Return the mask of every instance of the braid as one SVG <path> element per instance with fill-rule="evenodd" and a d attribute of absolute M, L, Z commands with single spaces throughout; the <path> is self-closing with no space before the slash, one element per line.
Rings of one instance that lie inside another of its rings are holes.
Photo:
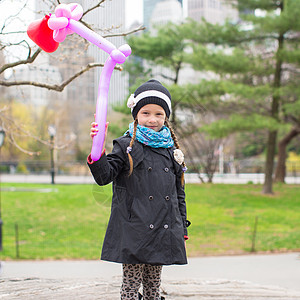
<path fill-rule="evenodd" d="M 174 131 L 170 122 L 166 116 L 165 124 L 169 129 L 171 133 L 171 136 L 174 142 L 175 147 L 178 149 L 180 149 L 180 146 L 176 135 Z M 181 183 L 183 187 L 184 185 L 184 172 L 182 172 L 181 179 Z M 186 168 L 186 165 L 184 161 L 183 162 L 182 164 L 183 168 Z"/>
<path fill-rule="evenodd" d="M 137 117 L 134 122 L 134 126 L 133 133 L 129 146 L 131 149 L 133 145 L 136 137 L 136 133 L 138 122 Z M 129 173 L 128 175 L 129 177 L 132 173 L 133 171 L 133 162 L 131 154 L 130 156 L 130 151 L 128 151 L 128 156 L 130 167 Z"/>

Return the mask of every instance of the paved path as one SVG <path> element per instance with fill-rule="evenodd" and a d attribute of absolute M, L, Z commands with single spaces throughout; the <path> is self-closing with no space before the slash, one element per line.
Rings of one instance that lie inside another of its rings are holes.
<path fill-rule="evenodd" d="M 300 257 L 298 253 L 287 253 L 289 254 L 235 256 L 190 258 L 188 266 L 174 266 L 164 267 L 162 288 L 163 294 L 169 300 L 192 300 L 196 299 L 209 300 L 240 300 L 244 299 L 259 300 L 285 300 L 300 299 Z M 2 263 L 2 272 L 0 278 L 0 299 L 73 299 L 119 299 L 119 291 L 121 279 L 121 265 L 99 261 L 7 261 Z"/>
<path fill-rule="evenodd" d="M 264 184 L 264 174 L 215 174 L 213 179 L 213 183 L 236 184 L 246 184 L 249 182 L 256 184 Z M 1 177 L 2 182 L 21 183 L 51 183 L 51 179 L 50 175 L 46 175 L 42 174 L 38 175 L 12 174 L 2 174 Z M 55 182 L 58 184 L 91 184 L 95 183 L 92 175 L 88 174 L 86 176 L 80 175 L 76 176 L 66 175 L 55 175 Z M 197 174 L 186 173 L 185 178 L 187 183 L 201 183 L 200 179 L 199 179 Z M 284 181 L 288 184 L 300 184 L 300 177 L 286 177 Z"/>

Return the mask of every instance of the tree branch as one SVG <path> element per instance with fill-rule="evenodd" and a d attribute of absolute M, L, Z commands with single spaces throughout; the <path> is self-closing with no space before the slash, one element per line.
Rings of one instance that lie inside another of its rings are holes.
<path fill-rule="evenodd" d="M 12 82 L 1 80 L 0 81 L 0 85 L 8 87 L 13 86 L 27 85 L 31 85 L 37 87 L 44 88 L 60 92 L 63 91 L 66 86 L 75 79 L 84 73 L 95 67 L 102 67 L 105 65 L 102 63 L 90 63 L 84 68 L 72 76 L 61 84 L 60 85 L 56 84 L 53 85 L 36 82 L 30 81 L 16 81 Z M 124 69 L 120 66 L 116 66 L 115 69 L 121 71 Z"/>
<path fill-rule="evenodd" d="M 16 12 L 16 14 L 10 16 L 4 20 L 3 25 L 1 29 L 0 34 L 2 34 L 4 29 L 5 29 L 7 21 L 15 17 L 17 17 L 26 6 L 27 4 L 27 0 L 24 5 L 20 8 L 20 10 Z"/>
<path fill-rule="evenodd" d="M 29 51 L 29 57 L 27 59 L 3 65 L 0 69 L 0 74 L 4 72 L 6 70 L 10 68 L 11 68 L 15 67 L 19 65 L 32 63 L 37 57 L 41 52 L 43 50 L 40 48 L 38 48 L 36 52 L 31 56 Z"/>
<path fill-rule="evenodd" d="M 29 64 L 33 62 L 41 52 L 43 50 L 40 48 L 31 56 L 30 57 L 31 51 L 31 49 L 28 44 L 25 40 L 24 40 L 17 44 L 19 44 L 23 42 L 27 43 L 29 50 L 28 58 L 24 60 L 22 60 L 15 62 L 3 65 L 0 69 L 0 74 L 4 72 L 6 70 L 10 68 L 13 68 L 19 65 L 25 64 Z M 133 33 L 146 29 L 145 28 L 144 26 L 141 26 L 137 28 L 123 33 L 109 34 L 103 36 L 103 38 L 112 37 L 122 36 L 126 36 Z M 11 85 L 9 85 L 3 84 L 3 81 L 0 81 L 0 85 L 9 86 Z M 121 67 L 117 67 L 114 69 L 121 70 L 123 69 Z"/>
<path fill-rule="evenodd" d="M 83 17 L 84 16 L 90 12 L 91 11 L 101 6 L 101 4 L 105 2 L 105 0 L 101 0 L 100 2 L 87 10 L 83 13 Z"/>
<path fill-rule="evenodd" d="M 103 38 L 112 37 L 122 36 L 126 36 L 133 33 L 143 30 L 144 30 L 147 28 L 142 25 L 141 26 L 137 28 L 130 31 L 124 33 L 108 34 L 103 36 Z"/>
<path fill-rule="evenodd" d="M 156 75 L 158 75 L 164 78 L 164 79 L 168 79 L 168 80 L 172 81 L 172 84 L 175 80 L 175 78 L 168 76 L 160 72 L 156 73 Z"/>
<path fill-rule="evenodd" d="M 11 31 L 13 32 L 4 32 L 0 33 L 2 35 L 19 34 L 24 34 L 27 32 L 25 31 L 13 31 L 15 32 Z"/>

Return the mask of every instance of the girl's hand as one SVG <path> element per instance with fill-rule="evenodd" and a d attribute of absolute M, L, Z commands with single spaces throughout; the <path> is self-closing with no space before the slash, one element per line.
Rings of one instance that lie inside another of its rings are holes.
<path fill-rule="evenodd" d="M 96 136 L 99 131 L 98 126 L 99 125 L 95 122 L 92 122 L 91 125 L 92 127 L 91 128 L 90 135 L 93 140 L 94 136 Z M 107 122 L 105 126 L 105 133 L 103 147 L 101 150 L 101 154 L 105 148 L 106 137 L 107 135 L 108 126 L 109 122 Z"/>
<path fill-rule="evenodd" d="M 91 127 L 92 125 L 90 134 L 91 138 L 92 138 L 97 135 L 97 134 L 99 130 L 97 127 L 98 127 L 98 124 L 96 122 L 92 122 L 91 125 Z"/>

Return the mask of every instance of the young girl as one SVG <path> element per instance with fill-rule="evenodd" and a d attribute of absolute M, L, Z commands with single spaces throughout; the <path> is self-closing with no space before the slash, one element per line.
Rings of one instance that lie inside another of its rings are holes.
<path fill-rule="evenodd" d="M 187 227 L 190 222 L 186 220 L 186 209 L 183 174 L 186 169 L 178 142 L 168 120 L 171 112 L 171 96 L 168 90 L 156 80 L 151 80 L 141 85 L 129 99 L 127 104 L 131 109 L 134 122 L 129 125 L 129 129 L 124 136 L 114 140 L 112 153 L 106 155 L 104 149 L 99 160 L 94 163 L 89 155 L 88 162 L 91 172 L 98 185 L 105 185 L 113 181 L 113 194 L 110 218 L 103 246 L 101 260 L 123 263 L 123 281 L 121 289 L 121 299 L 142 299 L 138 291 L 142 283 L 144 300 L 163 299 L 160 295 L 160 290 L 162 265 L 181 264 L 187 264 L 185 242 L 188 238 L 187 233 Z M 93 121 L 90 135 L 93 137 L 98 133 L 97 124 Z"/>

